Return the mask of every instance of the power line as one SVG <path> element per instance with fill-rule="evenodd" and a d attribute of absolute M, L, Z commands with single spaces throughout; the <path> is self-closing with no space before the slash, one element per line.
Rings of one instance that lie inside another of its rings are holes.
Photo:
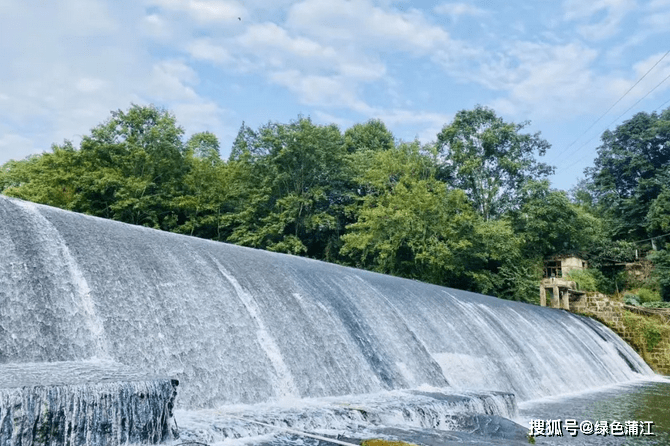
<path fill-rule="evenodd" d="M 660 106 L 655 109 L 654 112 L 655 112 L 662 108 L 667 104 L 670 103 L 670 99 L 669 99 Z"/>
<path fill-rule="evenodd" d="M 567 147 L 554 156 L 558 157 L 566 151 L 591 129 L 605 116 L 636 86 L 670 53 L 669 49 L 644 75 L 640 78 L 613 104 L 595 121 L 581 134 L 571 143 Z"/>
<path fill-rule="evenodd" d="M 606 126 L 608 130 L 610 126 L 615 123 L 623 116 L 627 113 L 661 85 L 670 78 L 670 74 L 664 78 L 664 79 L 637 101 L 616 118 Z M 588 156 L 590 155 L 586 153 L 586 155 L 576 160 L 572 163 L 566 166 L 558 169 L 566 169 L 573 166 Z M 573 152 L 577 152 L 589 143 L 599 135 L 596 135 L 589 140 L 583 144 Z"/>
<path fill-rule="evenodd" d="M 646 94 L 632 105 L 607 126 L 607 128 L 608 128 L 617 121 L 629 111 L 638 104 L 650 94 L 667 80 L 670 78 L 670 74 L 667 76 L 658 84 Z"/>
<path fill-rule="evenodd" d="M 647 239 L 640 240 L 631 242 L 632 243 L 638 243 L 652 240 L 670 235 L 670 233 L 666 233 L 658 236 L 651 237 Z"/>

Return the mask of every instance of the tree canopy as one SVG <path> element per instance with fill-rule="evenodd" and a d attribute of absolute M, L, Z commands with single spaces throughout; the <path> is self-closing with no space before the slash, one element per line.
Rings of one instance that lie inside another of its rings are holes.
<path fill-rule="evenodd" d="M 518 124 L 505 122 L 490 109 L 479 106 L 472 110 L 464 110 L 457 113 L 452 123 L 444 127 L 437 137 L 437 146 L 443 158 L 443 170 L 453 185 L 465 191 L 479 213 L 486 220 L 498 217 L 520 205 L 520 193 L 527 182 L 548 177 L 554 170 L 551 166 L 537 161 L 535 156 L 543 156 L 549 148 L 549 143 L 540 138 L 539 132 L 532 135 L 520 133 L 529 122 Z"/>
<path fill-rule="evenodd" d="M 538 134 L 522 133 L 527 124 L 508 123 L 484 106 L 462 111 L 440 131 L 433 143 L 399 141 L 380 120 L 370 120 L 343 130 L 334 125 L 321 125 L 302 115 L 287 123 L 269 122 L 253 129 L 243 122 L 227 159 L 223 159 L 219 139 L 207 130 L 187 136 L 172 113 L 159 107 L 132 105 L 127 111 L 118 110 L 83 137 L 79 147 L 68 141 L 53 145 L 50 151 L 0 166 L 0 190 L 4 194 L 106 218 L 206 238 L 319 259 L 438 284 L 532 302 L 538 299 L 537 285 L 545 258 L 563 254 L 579 254 L 598 268 L 632 259 L 640 239 L 656 239 L 658 272 L 668 270 L 664 235 L 670 232 L 669 110 L 659 114 L 639 114 L 612 132 L 605 132 L 594 167 L 587 172 L 587 178 L 570 193 L 551 189 L 547 177 L 554 169 L 538 160 L 550 147 Z M 657 281 L 670 291 L 670 281 L 663 276 Z"/>

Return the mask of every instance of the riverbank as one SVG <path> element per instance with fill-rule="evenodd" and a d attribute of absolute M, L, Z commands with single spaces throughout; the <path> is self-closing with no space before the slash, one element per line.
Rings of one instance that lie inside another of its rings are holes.
<path fill-rule="evenodd" d="M 599 293 L 591 293 L 570 304 L 571 312 L 596 319 L 608 326 L 632 347 L 657 374 L 670 375 L 670 316 L 666 310 L 658 310 L 636 307 L 624 304 L 623 298 L 614 296 L 609 297 Z"/>

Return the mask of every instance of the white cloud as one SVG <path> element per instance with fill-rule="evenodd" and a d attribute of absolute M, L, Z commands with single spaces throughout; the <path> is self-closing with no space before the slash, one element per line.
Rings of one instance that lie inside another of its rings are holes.
<path fill-rule="evenodd" d="M 314 114 L 318 121 L 325 124 L 335 124 L 343 131 L 357 123 L 353 120 L 325 112 L 321 110 L 317 110 Z"/>
<path fill-rule="evenodd" d="M 591 40 L 601 40 L 616 35 L 620 30 L 622 21 L 629 12 L 635 9 L 637 5 L 635 0 L 594 0 L 590 1 L 578 0 L 565 0 L 563 4 L 564 12 L 564 18 L 569 21 L 575 21 L 582 22 L 578 27 L 578 32 L 584 37 Z M 593 22 L 593 18 L 604 13 L 604 17 L 600 21 Z"/>
<path fill-rule="evenodd" d="M 388 110 L 378 110 L 373 113 L 373 118 L 377 118 L 390 125 L 427 124 L 437 125 L 441 126 L 450 121 L 454 116 L 450 114 L 438 113 L 399 109 L 392 109 Z"/>
<path fill-rule="evenodd" d="M 73 18 L 78 17 L 86 18 L 85 20 L 77 21 L 76 25 L 68 29 L 69 36 L 86 36 L 106 34 L 117 32 L 120 28 L 119 23 L 113 18 L 113 14 L 106 3 L 93 0 L 66 0 L 68 1 L 58 2 L 54 9 L 48 8 L 55 14 L 50 19 L 65 22 L 74 22 Z"/>
<path fill-rule="evenodd" d="M 379 119 L 392 128 L 397 127 L 410 126 L 418 129 L 417 133 L 411 137 L 418 138 L 420 142 L 427 143 L 435 140 L 436 136 L 445 124 L 448 124 L 453 118 L 453 114 L 438 113 L 414 110 L 400 109 L 392 109 L 388 110 L 378 110 L 372 117 Z"/>
<path fill-rule="evenodd" d="M 374 56 L 368 55 L 359 48 L 319 42 L 317 36 L 296 35 L 274 23 L 266 22 L 249 26 L 244 33 L 234 39 L 229 46 L 233 48 L 236 65 L 246 71 L 262 72 L 270 82 L 283 86 L 296 94 L 299 102 L 309 105 L 325 107 L 347 108 L 361 112 L 369 107 L 356 95 L 362 84 L 382 80 L 386 74 L 386 67 Z"/>
<path fill-rule="evenodd" d="M 22 159 L 35 152 L 35 145 L 32 140 L 21 135 L 10 133 L 4 133 L 0 138 L 0 152 L 3 160 L 13 159 L 18 160 Z M 0 161 L 0 165 L 5 163 L 4 161 Z"/>
<path fill-rule="evenodd" d="M 240 1 L 213 0 L 154 0 L 153 3 L 158 5 L 165 9 L 179 13 L 186 13 L 201 24 L 216 24 L 221 22 L 234 21 L 238 21 L 239 18 L 248 16 L 247 10 Z"/>
<path fill-rule="evenodd" d="M 604 112 L 632 86 L 665 53 L 657 53 L 627 67 L 616 74 L 609 71 L 599 72 L 595 70 L 598 51 L 579 44 L 555 45 L 521 42 L 506 51 L 510 59 L 503 63 L 489 65 L 478 79 L 490 88 L 498 89 L 502 93 L 500 97 L 487 104 L 501 113 L 525 119 L 531 115 L 534 119 L 563 119 L 567 116 L 597 116 Z M 670 68 L 670 56 L 661 63 L 619 104 L 612 111 L 607 119 L 613 118 L 626 109 L 665 78 Z M 649 98 L 670 89 L 670 82 L 658 88 Z"/>
<path fill-rule="evenodd" d="M 154 64 L 149 82 L 149 93 L 154 97 L 164 101 L 175 101 L 194 100 L 198 96 L 191 86 L 186 84 L 194 85 L 198 83 L 198 77 L 195 71 L 182 62 L 173 60 L 171 61 L 164 61 Z"/>
<path fill-rule="evenodd" d="M 384 7 L 373 5 L 369 0 L 320 2 L 313 0 L 305 0 L 288 8 L 285 25 L 277 21 L 244 22 L 244 27 L 237 28 L 237 34 L 211 32 L 205 37 L 192 26 L 189 37 L 179 44 L 194 60 L 213 62 L 221 69 L 262 75 L 270 82 L 284 87 L 295 94 L 300 103 L 316 107 L 347 109 L 359 113 L 368 113 L 373 110 L 361 97 L 366 84 L 374 83 L 391 84 L 387 68 L 381 59 L 380 49 L 418 56 L 427 54 L 440 58 L 444 66 L 455 65 L 471 59 L 470 55 L 459 57 L 468 52 L 460 42 L 452 41 L 444 29 L 428 22 L 424 14 L 414 9 L 400 11 L 389 4 Z M 157 70 L 154 83 L 166 91 L 177 92 L 171 98 L 177 101 L 177 94 L 193 94 L 190 85 L 183 85 L 179 77 L 163 71 Z M 197 4 L 192 1 L 154 0 L 167 11 L 179 9 L 186 13 Z M 246 4 L 250 16 L 258 15 L 257 5 L 252 2 Z M 160 90 L 154 86 L 151 92 Z"/>
<path fill-rule="evenodd" d="M 665 10 L 657 11 L 653 11 L 644 15 L 643 22 L 646 27 L 651 28 L 651 31 L 666 31 L 669 23 L 670 23 L 670 10 Z"/>
<path fill-rule="evenodd" d="M 458 17 L 466 15 L 477 16 L 485 15 L 487 11 L 483 9 L 473 5 L 466 3 L 443 3 L 438 5 L 434 9 L 434 11 L 439 14 L 450 15 L 448 16 Z"/>
<path fill-rule="evenodd" d="M 194 132 L 198 132 L 206 130 L 215 131 L 220 130 L 224 130 L 228 127 L 224 123 L 227 112 L 224 110 L 213 101 L 203 99 L 193 102 L 175 103 L 170 108 L 174 113 L 179 124 Z"/>
<path fill-rule="evenodd" d="M 83 93 L 92 93 L 96 92 L 100 90 L 107 84 L 104 80 L 96 78 L 82 77 L 77 81 L 75 85 L 78 90 Z"/>
<path fill-rule="evenodd" d="M 286 30 L 275 24 L 267 22 L 262 24 L 254 25 L 250 26 L 244 34 L 240 36 L 237 40 L 240 44 L 250 49 L 265 51 L 280 51 L 284 53 L 290 53 L 296 56 L 313 61 L 317 59 L 325 59 L 332 60 L 337 58 L 337 53 L 334 48 L 322 45 L 313 40 L 302 37 L 291 37 Z"/>
<path fill-rule="evenodd" d="M 141 25 L 141 29 L 149 36 L 156 40 L 165 41 L 169 40 L 173 35 L 174 29 L 167 21 L 158 14 L 149 14 L 143 18 Z"/>
<path fill-rule="evenodd" d="M 490 88 L 502 91 L 506 95 L 492 102 L 493 108 L 507 114 L 541 117 L 553 117 L 585 112 L 592 109 L 612 92 L 606 91 L 606 86 L 596 84 L 590 67 L 597 55 L 596 51 L 578 44 L 555 45 L 526 42 L 518 42 L 506 50 L 507 58 L 483 65 L 479 80 Z"/>
<path fill-rule="evenodd" d="M 297 94 L 301 102 L 308 105 L 315 105 L 325 107 L 330 107 L 347 108 L 362 113 L 368 113 L 371 108 L 356 96 L 356 84 L 345 78 L 334 76 L 306 75 L 296 70 L 288 70 L 274 73 L 269 76 L 270 80 L 275 83 L 283 86 Z"/>
<path fill-rule="evenodd" d="M 255 60 L 259 69 L 269 68 L 274 69 L 299 69 L 307 74 L 320 74 L 329 73 L 366 81 L 377 80 L 385 75 L 385 66 L 371 57 L 354 49 L 325 45 L 312 39 L 300 36 L 293 36 L 286 30 L 273 23 L 264 23 L 249 27 L 245 33 L 236 38 L 233 45 L 242 56 L 248 60 Z"/>
<path fill-rule="evenodd" d="M 635 88 L 632 92 L 636 92 L 638 96 L 642 96 L 646 92 L 650 91 L 666 78 L 670 72 L 670 55 L 663 57 L 666 52 L 662 52 L 651 55 L 645 59 L 638 62 L 633 65 L 634 77 L 635 81 L 640 78 L 658 62 L 658 63 Z M 665 83 L 652 93 L 656 94 L 670 88 L 670 83 Z"/>
<path fill-rule="evenodd" d="M 225 129 L 226 112 L 211 100 L 202 97 L 196 90 L 199 80 L 198 74 L 181 60 L 162 60 L 149 53 L 149 32 L 139 33 L 126 31 L 146 28 L 152 24 L 161 27 L 170 36 L 173 24 L 157 14 L 146 15 L 143 4 L 134 2 L 119 4 L 93 0 L 62 0 L 56 3 L 47 2 L 36 8 L 32 2 L 10 2 L 11 20 L 0 14 L 0 55 L 6 63 L 0 71 L 0 143 L 0 163 L 12 157 L 23 157 L 35 151 L 48 149 L 53 144 L 71 138 L 76 144 L 80 137 L 109 117 L 110 110 L 127 109 L 131 103 L 145 104 L 152 103 L 180 112 L 185 118 L 184 124 L 191 125 L 199 132 L 205 124 L 210 130 Z M 192 49 L 202 57 L 205 48 L 202 41 Z M 209 56 L 221 58 L 221 53 L 211 52 Z"/>
<path fill-rule="evenodd" d="M 375 6 L 368 0 L 355 1 L 337 0 L 326 2 L 315 0 L 305 0 L 291 7 L 287 20 L 288 29 L 301 31 L 322 41 L 334 41 L 355 43 L 365 48 L 375 48 L 390 51 L 403 51 L 414 54 L 423 54 L 437 47 L 442 47 L 449 44 L 450 40 L 449 34 L 442 28 L 429 23 L 423 14 L 411 8 L 409 11 L 387 10 Z"/>
<path fill-rule="evenodd" d="M 421 143 L 428 143 L 435 140 L 437 134 L 440 132 L 444 125 L 450 123 L 453 118 L 453 114 L 426 112 L 414 110 L 395 108 L 388 109 L 372 108 L 365 114 L 365 120 L 372 119 L 379 119 L 393 132 L 395 137 L 405 140 L 412 140 L 417 137 Z M 335 123 L 343 131 L 361 121 L 357 121 L 321 111 L 317 111 L 315 115 L 322 123 Z M 408 128 L 416 128 L 417 132 L 413 134 L 402 134 Z"/>
<path fill-rule="evenodd" d="M 200 38 L 193 41 L 187 45 L 187 51 L 194 59 L 218 63 L 223 63 L 231 61 L 232 57 L 229 52 L 224 46 L 216 44 L 209 38 Z"/>

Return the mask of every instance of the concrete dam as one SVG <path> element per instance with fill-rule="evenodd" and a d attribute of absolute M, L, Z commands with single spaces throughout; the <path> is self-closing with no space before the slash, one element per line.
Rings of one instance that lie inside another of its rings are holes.
<path fill-rule="evenodd" d="M 417 428 L 456 429 L 474 421 L 461 414 L 513 418 L 517 402 L 580 391 L 654 376 L 653 372 L 629 346 L 600 323 L 569 313 L 297 257 L 179 235 L 74 213 L 0 196 L 0 445 L 42 444 L 112 444 L 171 441 L 179 436 L 211 442 L 270 433 L 274 425 L 314 431 L 360 428 L 364 425 L 393 427 L 404 421 Z M 104 401 L 111 407 L 100 413 Z"/>

